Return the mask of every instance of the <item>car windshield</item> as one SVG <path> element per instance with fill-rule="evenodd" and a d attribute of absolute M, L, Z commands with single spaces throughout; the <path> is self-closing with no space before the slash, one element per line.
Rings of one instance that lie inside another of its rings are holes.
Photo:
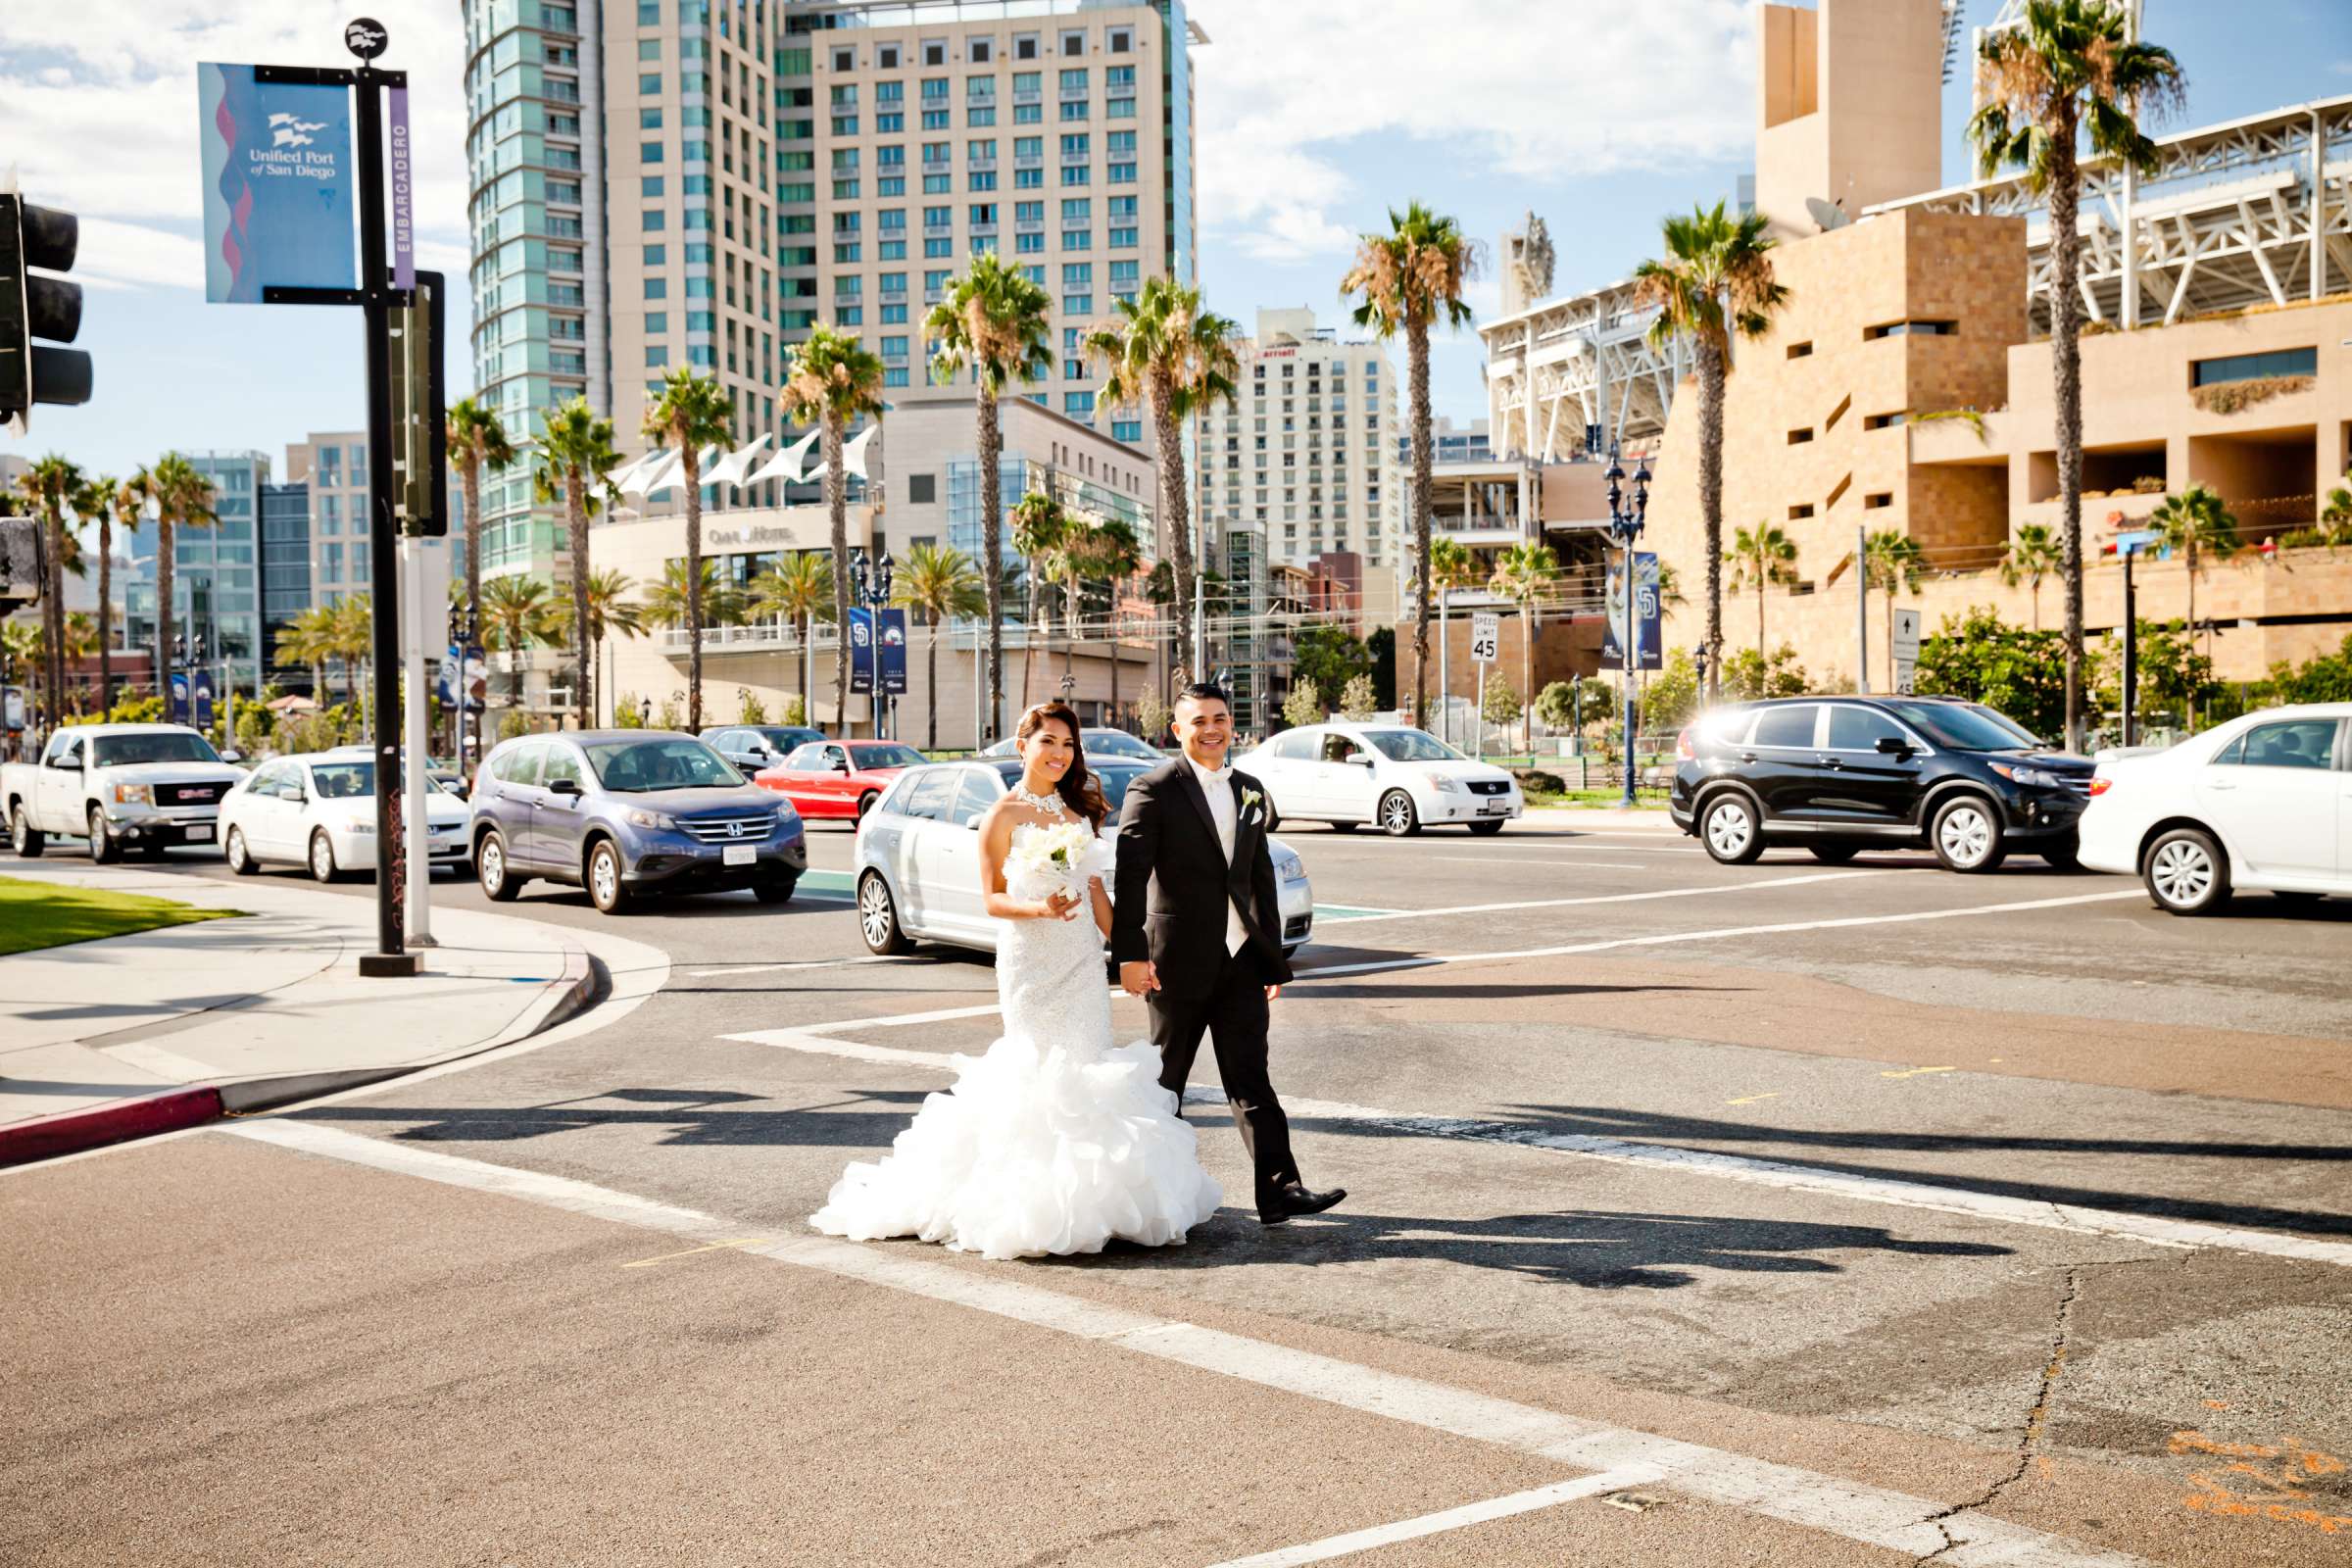
<path fill-rule="evenodd" d="M 1381 754 L 1390 760 L 1404 762 L 1462 760 L 1463 755 L 1436 737 L 1417 728 L 1368 730 L 1364 734 Z"/>
<path fill-rule="evenodd" d="M 1966 704 L 1970 711 L 1982 715 L 1990 722 L 2015 736 L 2019 745 L 2030 747 L 2039 747 L 2044 744 L 2041 738 L 2029 731 L 2004 714 L 1982 704 Z"/>
<path fill-rule="evenodd" d="M 781 753 L 789 752 L 804 744 L 822 739 L 821 733 L 813 729 L 781 727 L 755 730 L 755 734 L 762 738 L 771 749 Z"/>
<path fill-rule="evenodd" d="M 1925 734 L 1937 745 L 1960 751 L 1979 752 L 2012 751 L 2037 744 L 2012 723 L 1971 705 L 1896 702 L 1885 703 L 1886 710 Z"/>
<path fill-rule="evenodd" d="M 90 742 L 92 765 L 99 768 L 156 762 L 219 763 L 220 760 L 206 738 L 192 732 L 159 731 L 97 737 Z"/>
<path fill-rule="evenodd" d="M 659 740 L 590 743 L 585 750 L 599 780 L 606 789 L 620 793 L 644 793 L 677 789 L 733 786 L 745 782 L 739 774 L 702 742 L 682 737 Z"/>
<path fill-rule="evenodd" d="M 374 794 L 374 762 L 363 761 L 314 764 L 312 774 L 317 798 L 324 800 L 368 798 Z"/>
<path fill-rule="evenodd" d="M 1158 755 L 1146 743 L 1123 731 L 1113 730 L 1088 730 L 1084 739 L 1084 746 L 1090 752 L 1105 756 L 1124 757 L 1154 761 L 1159 760 Z"/>
<path fill-rule="evenodd" d="M 861 769 L 901 768 L 921 765 L 927 760 L 919 752 L 907 746 L 892 744 L 860 745 L 850 747 L 853 763 Z"/>

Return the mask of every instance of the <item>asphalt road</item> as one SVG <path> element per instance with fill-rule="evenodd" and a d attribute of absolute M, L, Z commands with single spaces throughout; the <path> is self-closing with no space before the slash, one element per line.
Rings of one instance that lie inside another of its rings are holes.
<path fill-rule="evenodd" d="M 1798 852 L 1721 868 L 1660 821 L 1653 830 L 1383 838 L 1285 827 L 1315 879 L 1319 927 L 1274 1015 L 1275 1065 L 1310 1182 L 1351 1189 L 1332 1215 L 1269 1232 L 1230 1205 L 1180 1249 L 999 1265 L 906 1243 L 859 1247 L 813 1238 L 804 1222 L 848 1160 L 872 1154 L 996 1028 L 988 962 L 934 950 L 877 962 L 859 945 L 843 876 L 816 876 L 781 910 L 719 895 L 610 923 L 574 892 L 535 886 L 500 912 L 618 932 L 669 955 L 667 983 L 624 1018 L 452 1073 L 273 1117 L 0 1177 L 6 1352 L 23 1394 L 0 1442 L 0 1561 L 31 1561 L 1224 1563 L 1299 1547 L 1280 1560 L 1707 1563 L 2332 1563 L 2352 1558 L 2352 901 L 2294 906 L 2251 895 L 2216 920 L 2166 917 L 2129 882 L 2015 862 L 1966 879 L 1907 853 L 1825 867 Z M 1247 1164 L 1211 1095 L 1192 1108 L 1213 1175 L 1246 1194 Z M 816 829 L 812 864 L 845 872 L 849 833 Z M 489 908 L 469 885 L 440 883 L 436 900 Z"/>

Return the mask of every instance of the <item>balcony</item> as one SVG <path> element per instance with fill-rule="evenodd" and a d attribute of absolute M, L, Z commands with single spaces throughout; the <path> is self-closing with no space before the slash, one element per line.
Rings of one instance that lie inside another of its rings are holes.
<path fill-rule="evenodd" d="M 1015 169 L 1043 169 L 1045 162 L 1043 152 L 1031 154 L 1016 154 L 1012 161 Z"/>
<path fill-rule="evenodd" d="M 945 288 L 938 285 L 924 289 L 923 300 L 926 305 L 939 303 L 945 296 Z"/>
<path fill-rule="evenodd" d="M 926 238 L 953 237 L 953 223 L 927 223 L 923 227 L 923 233 Z"/>
<path fill-rule="evenodd" d="M 1043 102 L 1043 88 L 1020 88 L 1016 87 L 1011 92 L 1012 101 L 1016 104 L 1038 104 Z"/>
<path fill-rule="evenodd" d="M 1046 228 L 1046 219 L 1041 218 L 1015 218 L 1013 224 L 1015 231 L 1020 233 L 1041 232 Z"/>
<path fill-rule="evenodd" d="M 967 159 L 966 170 L 973 172 L 994 172 L 997 167 L 997 159 L 992 156 L 974 156 Z"/>
<path fill-rule="evenodd" d="M 1061 102 L 1083 101 L 1091 98 L 1091 85 L 1077 85 L 1058 88 L 1058 97 Z"/>
<path fill-rule="evenodd" d="M 968 224 L 968 234 L 974 237 L 993 236 L 998 233 L 998 223 L 993 220 L 974 220 Z"/>
<path fill-rule="evenodd" d="M 951 158 L 934 159 L 927 157 L 921 163 L 922 172 L 926 174 L 948 173 L 953 172 L 953 163 Z"/>
<path fill-rule="evenodd" d="M 884 288 L 879 293 L 879 302 L 884 305 L 892 305 L 905 304 L 907 299 L 907 291 L 904 288 Z"/>

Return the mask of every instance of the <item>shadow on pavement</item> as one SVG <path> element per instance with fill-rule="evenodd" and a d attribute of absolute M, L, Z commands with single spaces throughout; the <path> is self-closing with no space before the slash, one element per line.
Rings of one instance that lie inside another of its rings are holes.
<path fill-rule="evenodd" d="M 828 1147 L 854 1151 L 885 1151 L 908 1122 L 909 1110 L 854 1110 L 841 1107 L 867 1104 L 917 1107 L 929 1090 L 869 1090 L 853 1092 L 839 1102 L 785 1110 L 754 1110 L 747 1103 L 764 1102 L 764 1096 L 725 1092 L 620 1089 L 573 1100 L 523 1106 L 423 1108 L 351 1103 L 297 1113 L 298 1118 L 335 1124 L 407 1124 L 388 1134 L 395 1142 L 483 1144 L 522 1142 L 561 1133 L 626 1127 L 669 1128 L 662 1144 L 680 1147 L 710 1146 Z"/>

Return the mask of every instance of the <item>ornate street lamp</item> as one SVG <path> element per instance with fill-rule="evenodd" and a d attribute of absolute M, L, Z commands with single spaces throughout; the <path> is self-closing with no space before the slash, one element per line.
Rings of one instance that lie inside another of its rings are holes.
<path fill-rule="evenodd" d="M 1616 442 L 1612 441 L 1606 477 L 1610 536 L 1624 551 L 1624 624 L 1621 642 L 1623 676 L 1624 778 L 1621 806 L 1629 809 L 1636 806 L 1636 771 L 1637 722 L 1634 684 L 1641 658 L 1635 547 L 1644 527 L 1651 475 L 1642 458 L 1633 478 L 1632 508 L 1625 507 L 1622 485 L 1625 478 Z"/>
<path fill-rule="evenodd" d="M 875 559 L 861 553 L 854 558 L 855 586 L 860 600 L 869 612 L 869 646 L 872 662 L 872 679 L 869 694 L 872 734 L 878 739 L 883 735 L 882 718 L 884 702 L 879 612 L 891 600 L 894 565 L 893 558 L 886 553 Z"/>

